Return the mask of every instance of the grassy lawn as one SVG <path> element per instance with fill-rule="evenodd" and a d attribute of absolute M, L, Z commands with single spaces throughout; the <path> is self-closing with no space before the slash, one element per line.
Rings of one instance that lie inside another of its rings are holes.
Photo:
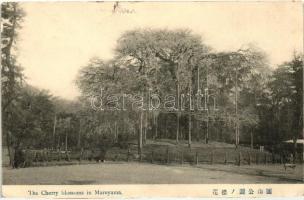
<path fill-rule="evenodd" d="M 302 183 L 303 171 L 303 166 L 298 165 L 295 170 L 289 169 L 285 171 L 282 165 L 237 166 L 233 165 L 209 165 L 205 164 L 196 166 L 182 165 L 161 165 L 133 162 L 129 163 L 107 162 L 106 163 L 90 164 L 77 165 L 59 166 L 37 167 L 16 169 L 10 169 L 3 166 L 3 184 L 188 184 L 221 183 L 246 183 L 250 184 L 259 183 Z"/>

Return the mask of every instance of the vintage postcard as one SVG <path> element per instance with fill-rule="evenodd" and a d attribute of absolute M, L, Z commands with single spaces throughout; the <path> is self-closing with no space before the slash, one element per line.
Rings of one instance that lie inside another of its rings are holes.
<path fill-rule="evenodd" d="M 66 2 L 1 2 L 1 85 L 2 197 L 49 198 L 115 198 L 150 197 L 277 197 L 304 196 L 303 170 L 303 4 L 297 1 L 289 2 L 116 2 L 83 1 Z"/>

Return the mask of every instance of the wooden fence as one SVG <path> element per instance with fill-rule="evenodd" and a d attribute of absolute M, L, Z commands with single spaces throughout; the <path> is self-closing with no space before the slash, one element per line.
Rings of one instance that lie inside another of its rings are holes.
<path fill-rule="evenodd" d="M 249 151 L 229 149 L 225 150 L 204 150 L 206 151 L 191 149 L 172 149 L 168 148 L 156 149 L 145 149 L 139 154 L 137 153 L 137 149 L 133 148 L 123 149 L 119 149 L 119 148 L 105 152 L 88 150 L 68 152 L 61 151 L 33 150 L 27 150 L 24 152 L 25 158 L 23 167 L 32 166 L 50 165 L 71 164 L 76 164 L 80 162 L 98 162 L 106 160 L 107 161 L 134 162 L 142 162 L 158 164 L 164 164 L 168 165 L 173 164 L 181 164 L 179 165 L 188 164 L 192 165 L 207 164 L 232 164 L 240 166 L 240 165 L 265 164 L 273 164 L 277 163 L 284 164 L 284 158 L 279 155 L 266 152 Z"/>

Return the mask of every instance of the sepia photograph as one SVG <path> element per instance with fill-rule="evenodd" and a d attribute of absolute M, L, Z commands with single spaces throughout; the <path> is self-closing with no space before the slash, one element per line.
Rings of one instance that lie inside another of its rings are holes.
<path fill-rule="evenodd" d="M 73 185 L 77 186 L 98 185 L 155 185 L 232 184 L 288 184 L 303 185 L 303 4 L 299 2 L 231 2 L 100 2 L 96 1 L 50 2 L 1 2 L 1 94 L 2 186 L 35 185 Z M 25 194 L 58 197 L 55 190 L 32 191 L 27 189 Z M 272 194 L 271 188 L 262 187 L 255 190 L 243 190 L 244 194 Z M 212 189 L 210 194 L 223 196 L 233 191 Z M 58 190 L 61 195 L 84 195 L 79 191 Z M 118 190 L 110 192 L 112 196 L 122 193 Z M 94 190 L 95 195 L 106 192 Z M 242 190 L 237 190 L 237 194 L 242 194 Z"/>

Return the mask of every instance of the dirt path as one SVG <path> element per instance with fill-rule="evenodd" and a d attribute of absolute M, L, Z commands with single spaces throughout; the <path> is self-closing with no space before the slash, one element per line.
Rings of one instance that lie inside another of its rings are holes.
<path fill-rule="evenodd" d="M 3 184 L 176 184 L 233 183 L 302 183 L 303 171 L 303 166 L 298 166 L 294 172 L 291 168 L 286 173 L 281 165 L 261 166 L 242 166 L 240 167 L 232 165 L 210 165 L 188 166 L 176 166 L 156 165 L 140 163 L 102 163 L 100 164 L 74 165 L 64 166 L 39 167 L 16 169 L 3 168 Z"/>

